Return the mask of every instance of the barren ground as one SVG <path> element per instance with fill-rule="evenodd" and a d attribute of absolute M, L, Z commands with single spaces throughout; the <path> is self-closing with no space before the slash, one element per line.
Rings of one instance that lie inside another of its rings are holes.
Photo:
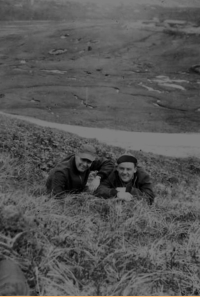
<path fill-rule="evenodd" d="M 34 117 L 45 120 L 61 123 L 92 127 L 111 128 L 122 130 L 153 132 L 200 132 L 200 103 L 199 99 L 200 81 L 200 74 L 190 71 L 190 67 L 200 63 L 199 43 L 200 39 L 200 26 L 199 19 L 200 7 L 197 1 L 116 1 L 102 1 L 97 5 L 96 1 L 37 1 L 32 0 L 28 2 L 18 0 L 15 5 L 8 1 L 1 1 L 0 62 L 0 107 L 2 111 Z"/>

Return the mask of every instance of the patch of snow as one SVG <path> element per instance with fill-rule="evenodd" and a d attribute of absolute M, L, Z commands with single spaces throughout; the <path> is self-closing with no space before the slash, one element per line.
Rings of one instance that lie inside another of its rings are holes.
<path fill-rule="evenodd" d="M 63 74 L 67 73 L 67 71 L 53 70 L 41 70 L 41 71 L 55 74 Z"/>
<path fill-rule="evenodd" d="M 64 34 L 66 35 L 63 35 L 59 38 L 63 39 L 67 39 L 65 38 L 69 37 L 69 34 Z"/>
<path fill-rule="evenodd" d="M 170 79 L 169 77 L 161 75 L 157 76 L 156 77 L 156 78 L 164 81 L 164 82 L 168 82 L 183 83 L 188 83 L 190 82 L 186 80 L 174 79 Z"/>
<path fill-rule="evenodd" d="M 161 91 L 157 90 L 154 89 L 145 85 L 141 82 L 137 85 L 140 85 L 145 88 L 149 91 L 154 91 L 159 93 L 163 93 Z"/>
<path fill-rule="evenodd" d="M 150 81 L 152 81 L 158 83 L 160 86 L 174 88 L 179 89 L 183 91 L 185 91 L 185 88 L 177 84 L 178 83 L 188 83 L 190 82 L 186 80 L 176 79 L 170 79 L 169 77 L 162 75 L 158 75 L 160 76 L 156 76 L 156 78 Z"/>
<path fill-rule="evenodd" d="M 53 49 L 49 51 L 49 54 L 54 55 L 59 55 L 64 53 L 68 51 L 67 49 Z"/>
<path fill-rule="evenodd" d="M 178 20 L 174 20 L 168 19 L 170 20 L 164 20 L 164 23 L 170 24 L 174 25 L 172 24 L 181 25 L 186 25 L 187 23 L 187 21 Z"/>
<path fill-rule="evenodd" d="M 175 84 L 165 83 L 160 83 L 161 86 L 173 88 L 183 90 L 184 92 L 185 88 L 183 87 Z"/>

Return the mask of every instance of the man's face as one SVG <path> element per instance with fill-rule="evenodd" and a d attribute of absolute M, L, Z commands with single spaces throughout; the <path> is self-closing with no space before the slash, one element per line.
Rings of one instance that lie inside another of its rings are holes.
<path fill-rule="evenodd" d="M 81 172 L 84 172 L 91 167 L 92 163 L 92 161 L 88 159 L 84 158 L 81 158 L 81 156 L 77 155 L 75 157 L 75 162 L 77 170 Z"/>
<path fill-rule="evenodd" d="M 127 183 L 128 182 L 133 178 L 134 174 L 137 170 L 137 168 L 134 163 L 129 162 L 125 162 L 120 164 L 119 164 L 117 168 L 117 169 L 119 176 L 120 177 L 122 181 Z"/>

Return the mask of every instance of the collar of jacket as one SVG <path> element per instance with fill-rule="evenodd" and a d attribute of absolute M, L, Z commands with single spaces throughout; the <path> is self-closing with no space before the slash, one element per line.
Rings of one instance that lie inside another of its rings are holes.
<path fill-rule="evenodd" d="M 73 155 L 72 158 L 71 157 L 69 164 L 70 162 L 70 168 L 75 174 L 79 174 L 79 170 L 78 172 L 75 161 L 75 155 Z"/>

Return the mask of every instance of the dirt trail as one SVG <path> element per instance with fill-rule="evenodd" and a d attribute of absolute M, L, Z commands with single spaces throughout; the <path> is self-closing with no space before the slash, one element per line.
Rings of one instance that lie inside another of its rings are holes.
<path fill-rule="evenodd" d="M 0 112 L 0 115 L 4 115 L 10 117 L 26 121 L 40 126 L 58 129 L 67 132 L 73 133 L 82 137 L 87 138 L 94 138 L 101 142 L 105 143 L 109 145 L 121 147 L 126 149 L 139 150 L 167 156 L 176 157 L 195 157 L 200 158 L 200 137 L 198 133 L 190 133 L 185 134 L 177 133 L 169 134 L 171 133 L 160 133 L 132 132 L 116 130 L 106 129 L 93 128 L 78 126 L 62 124 L 44 121 L 38 119 L 25 116 L 13 115 Z"/>

